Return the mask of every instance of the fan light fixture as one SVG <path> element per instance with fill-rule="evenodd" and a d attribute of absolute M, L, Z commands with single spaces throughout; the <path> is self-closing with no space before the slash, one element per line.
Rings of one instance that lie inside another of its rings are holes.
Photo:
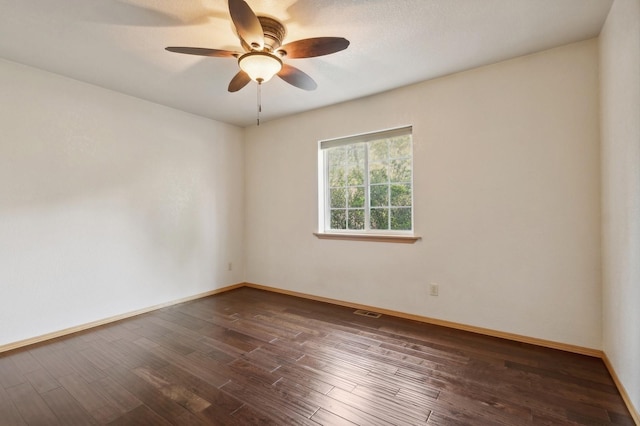
<path fill-rule="evenodd" d="M 301 70 L 289 64 L 283 64 L 282 58 L 286 56 L 287 60 L 291 59 L 310 58 L 332 54 L 346 49 L 349 45 L 349 41 L 341 37 L 317 37 L 298 40 L 283 45 L 282 42 L 286 35 L 286 30 L 283 24 L 275 18 L 264 16 L 257 16 L 245 0 L 228 0 L 229 13 L 243 51 L 235 51 L 197 47 L 172 46 L 164 48 L 169 51 L 183 54 L 236 59 L 240 69 L 231 80 L 228 87 L 228 92 L 237 92 L 252 81 L 258 82 L 257 89 L 258 113 L 257 124 L 260 125 L 261 99 L 261 84 L 268 81 L 277 74 L 283 81 L 298 88 L 309 91 L 315 90 L 317 86 L 316 82 L 308 75 Z"/>
<path fill-rule="evenodd" d="M 280 58 L 270 53 L 263 51 L 253 51 L 243 54 L 238 60 L 239 67 L 253 80 L 260 84 L 269 80 L 282 69 L 283 64 Z"/>

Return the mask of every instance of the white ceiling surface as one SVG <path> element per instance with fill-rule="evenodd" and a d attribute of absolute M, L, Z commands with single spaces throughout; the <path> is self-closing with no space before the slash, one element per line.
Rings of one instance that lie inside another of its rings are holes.
<path fill-rule="evenodd" d="M 286 25 L 288 33 L 285 42 L 316 36 L 342 36 L 352 42 L 347 50 L 323 57 L 284 60 L 312 76 L 319 85 L 315 91 L 307 92 L 293 87 L 276 77 L 262 86 L 263 121 L 356 98 L 597 36 L 607 16 L 612 0 L 246 0 L 256 14 L 274 16 Z M 187 46 L 241 50 L 230 19 L 226 0 L 0 0 L 0 57 L 213 119 L 242 126 L 255 125 L 257 91 L 254 82 L 235 94 L 227 92 L 228 83 L 238 70 L 236 59 L 200 57 L 164 51 L 165 46 Z"/>

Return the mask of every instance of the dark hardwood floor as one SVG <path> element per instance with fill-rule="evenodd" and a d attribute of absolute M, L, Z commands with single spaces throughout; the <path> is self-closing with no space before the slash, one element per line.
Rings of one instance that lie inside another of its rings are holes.
<path fill-rule="evenodd" d="M 354 315 L 352 309 L 247 288 L 243 288 L 180 305 L 0 355 L 0 425 L 251 425 L 255 424 L 394 425 L 432 424 L 437 425 L 630 425 L 634 424 L 602 360 L 386 316 L 377 319 Z"/>

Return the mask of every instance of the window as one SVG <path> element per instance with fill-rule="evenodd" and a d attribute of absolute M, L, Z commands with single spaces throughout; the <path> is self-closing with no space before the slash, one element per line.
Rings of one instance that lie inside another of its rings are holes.
<path fill-rule="evenodd" d="M 412 129 L 411 126 L 320 142 L 320 180 L 321 184 L 320 217 L 320 226 L 326 233 L 363 233 L 410 234 L 413 230 Z"/>

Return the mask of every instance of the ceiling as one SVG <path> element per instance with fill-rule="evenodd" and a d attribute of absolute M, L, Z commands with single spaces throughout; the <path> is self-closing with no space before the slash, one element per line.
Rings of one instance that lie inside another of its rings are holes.
<path fill-rule="evenodd" d="M 288 34 L 284 42 L 319 36 L 345 37 L 352 43 L 347 50 L 323 57 L 284 60 L 314 77 L 319 87 L 311 93 L 298 89 L 275 77 L 262 87 L 263 121 L 370 95 L 414 83 L 597 36 L 603 25 L 613 0 L 246 0 L 256 14 L 273 16 L 285 24 Z M 238 70 L 236 59 L 200 57 L 164 51 L 165 46 L 189 46 L 241 50 L 224 0 L 0 0 L 0 57 L 209 118 L 241 126 L 255 125 L 257 88 L 254 82 L 235 94 L 227 92 L 228 83 Z"/>

